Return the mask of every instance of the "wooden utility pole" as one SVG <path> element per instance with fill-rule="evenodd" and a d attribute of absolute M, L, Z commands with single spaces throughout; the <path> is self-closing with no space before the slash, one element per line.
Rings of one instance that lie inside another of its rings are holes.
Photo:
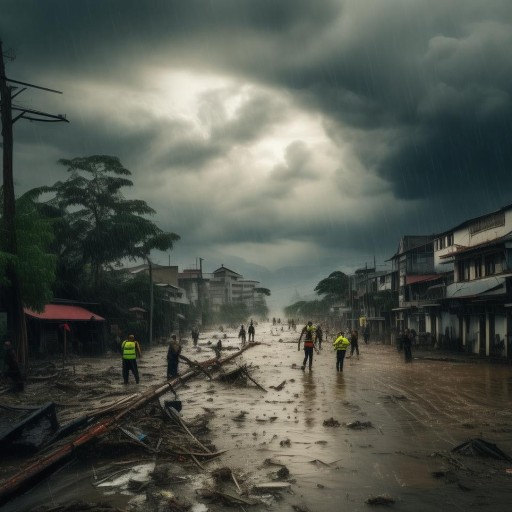
<path fill-rule="evenodd" d="M 7 263 L 6 276 L 9 283 L 5 290 L 4 301 L 7 312 L 8 332 L 17 349 L 19 361 L 26 366 L 28 348 L 26 326 L 23 305 L 21 295 L 21 286 L 15 264 L 17 252 L 17 246 L 15 224 L 15 202 L 13 172 L 13 131 L 12 108 L 12 88 L 7 84 L 2 44 L 0 40 L 0 101 L 3 149 L 3 240 L 4 240 L 2 249 L 13 258 Z"/>
<path fill-rule="evenodd" d="M 26 367 L 28 359 L 28 349 L 27 334 L 23 304 L 21 293 L 21 285 L 17 269 L 17 243 L 15 225 L 15 201 L 13 171 L 13 124 L 19 119 L 23 118 L 35 121 L 58 122 L 62 121 L 69 122 L 62 116 L 48 114 L 40 111 L 12 105 L 12 99 L 25 90 L 26 87 L 14 93 L 16 87 L 8 84 L 12 83 L 58 93 L 57 91 L 10 79 L 6 76 L 2 41 L 0 41 L 0 114 L 2 129 L 3 155 L 3 215 L 2 236 L 0 240 L 0 249 L 8 254 L 6 277 L 9 283 L 6 287 L 2 298 L 7 312 L 7 319 L 8 333 L 16 347 L 20 363 Z M 12 114 L 13 110 L 20 113 L 13 119 Z"/>

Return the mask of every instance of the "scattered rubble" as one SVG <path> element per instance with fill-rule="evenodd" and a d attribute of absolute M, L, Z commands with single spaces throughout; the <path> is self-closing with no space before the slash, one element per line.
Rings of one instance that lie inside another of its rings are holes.
<path fill-rule="evenodd" d="M 370 505 L 390 505 L 395 503 L 395 501 L 390 495 L 386 494 L 382 494 L 377 496 L 371 497 L 366 500 L 366 503 Z"/>
<path fill-rule="evenodd" d="M 369 428 L 374 428 L 372 423 L 370 421 L 364 422 L 362 422 L 358 420 L 355 421 L 347 424 L 346 423 L 346 427 L 352 429 L 359 430 Z"/>
<path fill-rule="evenodd" d="M 328 419 L 323 421 L 323 425 L 327 427 L 339 427 L 341 426 L 340 422 L 339 422 L 332 417 Z"/>

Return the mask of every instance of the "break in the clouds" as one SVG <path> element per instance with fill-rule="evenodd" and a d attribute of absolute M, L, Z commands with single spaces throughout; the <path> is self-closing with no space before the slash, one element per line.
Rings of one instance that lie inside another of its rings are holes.
<path fill-rule="evenodd" d="M 62 90 L 63 96 L 27 89 L 15 101 L 54 113 L 65 113 L 71 124 L 44 126 L 19 120 L 15 126 L 15 179 L 18 192 L 66 177 L 55 160 L 91 154 L 112 154 L 132 171 L 135 186 L 129 193 L 147 201 L 157 212 L 156 223 L 182 236 L 174 254 L 184 262 L 203 256 L 214 267 L 233 259 L 272 269 L 294 265 L 325 265 L 325 275 L 336 268 L 346 269 L 393 255 L 400 235 L 432 233 L 510 203 L 511 166 L 512 4 L 504 0 L 333 0 L 315 1 L 245 0 L 178 1 L 92 0 L 76 1 L 0 0 L 0 35 L 5 49 L 14 48 L 16 61 L 7 63 L 8 77 Z"/>

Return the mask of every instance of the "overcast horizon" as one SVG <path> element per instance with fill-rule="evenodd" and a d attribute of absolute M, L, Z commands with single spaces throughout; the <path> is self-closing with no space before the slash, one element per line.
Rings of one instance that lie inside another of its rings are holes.
<path fill-rule="evenodd" d="M 66 179 L 67 174 L 59 159 L 100 154 L 117 156 L 132 175 L 133 186 L 124 195 L 144 200 L 158 213 L 152 219 L 162 229 L 182 236 L 170 254 L 153 254 L 156 263 L 179 265 L 181 271 L 203 257 L 206 273 L 224 265 L 272 290 L 271 309 L 281 308 L 297 291 L 302 297 L 312 293 L 315 283 L 336 269 L 349 273 L 375 261 L 379 267 L 396 252 L 400 236 L 433 234 L 512 203 L 511 174 L 512 3 L 504 0 L 324 0 L 313 2 L 302 0 L 133 1 L 0 0 L 0 35 L 5 53 L 12 49 L 16 60 L 6 60 L 7 77 L 64 92 L 60 95 L 29 88 L 14 99 L 16 104 L 56 114 L 65 114 L 71 123 L 44 124 L 20 120 L 14 124 L 14 177 L 17 196 L 30 188 Z"/>

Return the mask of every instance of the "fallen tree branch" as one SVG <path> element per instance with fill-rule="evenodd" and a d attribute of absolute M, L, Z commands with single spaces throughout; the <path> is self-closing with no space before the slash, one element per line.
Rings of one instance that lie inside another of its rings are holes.
<path fill-rule="evenodd" d="M 29 488 L 53 471 L 74 454 L 76 450 L 86 445 L 94 439 L 107 433 L 118 425 L 121 419 L 132 411 L 137 409 L 154 399 L 169 391 L 169 382 L 151 388 L 136 399 L 127 407 L 114 416 L 105 419 L 94 425 L 89 427 L 72 441 L 60 447 L 56 450 L 30 464 L 0 484 L 0 507 L 21 492 Z M 250 347 L 258 345 L 257 343 L 247 345 L 237 352 L 220 361 L 215 358 L 203 362 L 200 366 L 207 367 L 213 365 L 222 365 L 237 357 Z M 174 385 L 191 379 L 197 375 L 197 370 L 188 372 L 171 381 Z"/>

